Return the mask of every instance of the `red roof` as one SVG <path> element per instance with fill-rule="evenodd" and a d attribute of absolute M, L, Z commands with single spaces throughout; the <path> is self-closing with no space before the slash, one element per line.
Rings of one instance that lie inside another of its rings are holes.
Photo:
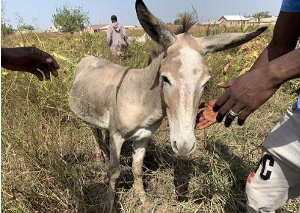
<path fill-rule="evenodd" d="M 109 24 L 98 24 L 94 25 L 91 25 L 91 29 L 95 30 L 99 30 L 104 27 L 108 25 Z"/>

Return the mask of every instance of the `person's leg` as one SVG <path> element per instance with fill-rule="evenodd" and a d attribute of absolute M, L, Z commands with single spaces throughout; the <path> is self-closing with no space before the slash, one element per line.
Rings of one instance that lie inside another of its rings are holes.
<path fill-rule="evenodd" d="M 254 171 L 249 174 L 246 185 L 247 205 L 247 212 L 273 212 L 280 207 L 289 199 L 300 195 L 300 176 L 299 169 L 297 172 L 294 168 L 290 167 L 283 162 L 266 151 L 265 151 L 263 156 L 258 167 Z"/>
<path fill-rule="evenodd" d="M 293 198 L 300 195 L 300 117 L 300 113 L 295 110 L 296 109 L 289 108 L 283 119 L 279 122 L 268 136 L 263 145 L 263 155 L 257 168 L 249 174 L 246 185 L 247 207 L 247 212 L 273 212 L 284 204 L 289 198 Z"/>

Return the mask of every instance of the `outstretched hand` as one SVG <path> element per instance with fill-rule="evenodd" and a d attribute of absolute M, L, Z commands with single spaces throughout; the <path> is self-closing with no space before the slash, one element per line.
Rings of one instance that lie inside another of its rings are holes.
<path fill-rule="evenodd" d="M 218 99 L 211 99 L 213 100 L 209 100 L 200 104 L 199 109 L 201 109 L 205 108 L 205 109 L 199 112 L 196 119 L 196 129 L 201 130 L 206 128 L 215 123 L 216 123 L 216 118 L 217 114 L 218 113 L 213 111 L 213 107 L 215 104 L 217 100 Z M 234 79 L 221 83 L 219 83 L 218 86 L 222 88 L 227 88 L 231 86 L 234 80 Z"/>
<path fill-rule="evenodd" d="M 28 72 L 33 74 L 37 76 L 40 81 L 44 81 L 44 77 L 49 80 L 51 74 L 56 77 L 58 74 L 57 70 L 59 69 L 59 66 L 55 59 L 49 54 L 35 47 L 20 47 L 16 48 L 1 48 L 1 65 L 5 68 L 14 71 L 19 71 Z"/>
<path fill-rule="evenodd" d="M 226 127 L 229 127 L 236 116 L 238 117 L 238 125 L 243 125 L 248 116 L 258 108 L 264 103 L 276 92 L 280 85 L 274 82 L 273 78 L 269 71 L 266 67 L 255 69 L 247 73 L 232 80 L 230 88 L 219 98 L 213 107 L 213 111 L 218 112 L 217 116 L 216 118 L 217 122 L 222 122 L 223 118 L 226 116 L 225 122 L 224 123 Z"/>

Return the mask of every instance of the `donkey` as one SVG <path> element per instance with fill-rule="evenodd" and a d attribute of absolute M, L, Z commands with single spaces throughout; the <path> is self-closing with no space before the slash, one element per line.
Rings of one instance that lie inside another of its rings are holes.
<path fill-rule="evenodd" d="M 249 41 L 263 32 L 267 28 L 261 28 L 254 32 L 248 33 L 234 33 L 217 35 L 198 38 L 192 36 L 187 33 L 195 22 L 187 20 L 176 35 L 168 29 L 167 25 L 153 15 L 147 8 L 142 0 L 136 0 L 136 10 L 139 21 L 146 32 L 151 38 L 162 46 L 163 52 L 144 69 L 135 69 L 118 65 L 99 57 L 89 56 L 81 60 L 76 67 L 73 87 L 71 88 L 69 100 L 70 107 L 75 114 L 85 122 L 95 127 L 95 136 L 99 137 L 99 129 L 103 128 L 109 130 L 109 151 L 110 159 L 108 175 L 109 181 L 109 198 L 112 206 L 114 198 L 116 181 L 120 174 L 119 162 L 121 148 L 125 140 L 133 141 L 133 159 L 132 166 L 135 190 L 139 193 L 141 200 L 145 200 L 145 193 L 142 180 L 142 170 L 143 160 L 149 139 L 152 134 L 161 124 L 163 118 L 167 115 L 170 129 L 170 140 L 173 151 L 179 156 L 189 156 L 196 148 L 196 138 L 194 134 L 195 119 L 205 83 L 210 79 L 209 69 L 204 57 L 206 53 L 219 51 L 238 46 Z"/>

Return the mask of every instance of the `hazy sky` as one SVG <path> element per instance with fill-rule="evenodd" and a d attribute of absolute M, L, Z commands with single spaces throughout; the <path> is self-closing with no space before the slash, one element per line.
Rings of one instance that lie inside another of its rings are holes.
<path fill-rule="evenodd" d="M 22 18 L 25 24 L 29 24 L 40 29 L 46 29 L 53 25 L 52 22 L 52 16 L 55 12 L 55 8 L 60 8 L 64 5 L 67 4 L 73 8 L 75 7 L 82 6 L 84 11 L 88 12 L 89 17 L 91 24 L 110 24 L 110 16 L 113 14 L 117 15 L 119 21 L 125 25 L 139 25 L 134 8 L 135 0 L 52 0 L 2 0 L 2 15 L 14 29 L 18 24 L 17 14 Z M 223 15 L 250 15 L 256 12 L 268 11 L 273 15 L 278 15 L 282 0 L 143 0 L 151 12 L 165 22 L 172 22 L 176 19 L 176 14 L 192 10 L 192 6 L 197 10 L 200 21 L 206 21 L 209 19 L 218 19 Z"/>

